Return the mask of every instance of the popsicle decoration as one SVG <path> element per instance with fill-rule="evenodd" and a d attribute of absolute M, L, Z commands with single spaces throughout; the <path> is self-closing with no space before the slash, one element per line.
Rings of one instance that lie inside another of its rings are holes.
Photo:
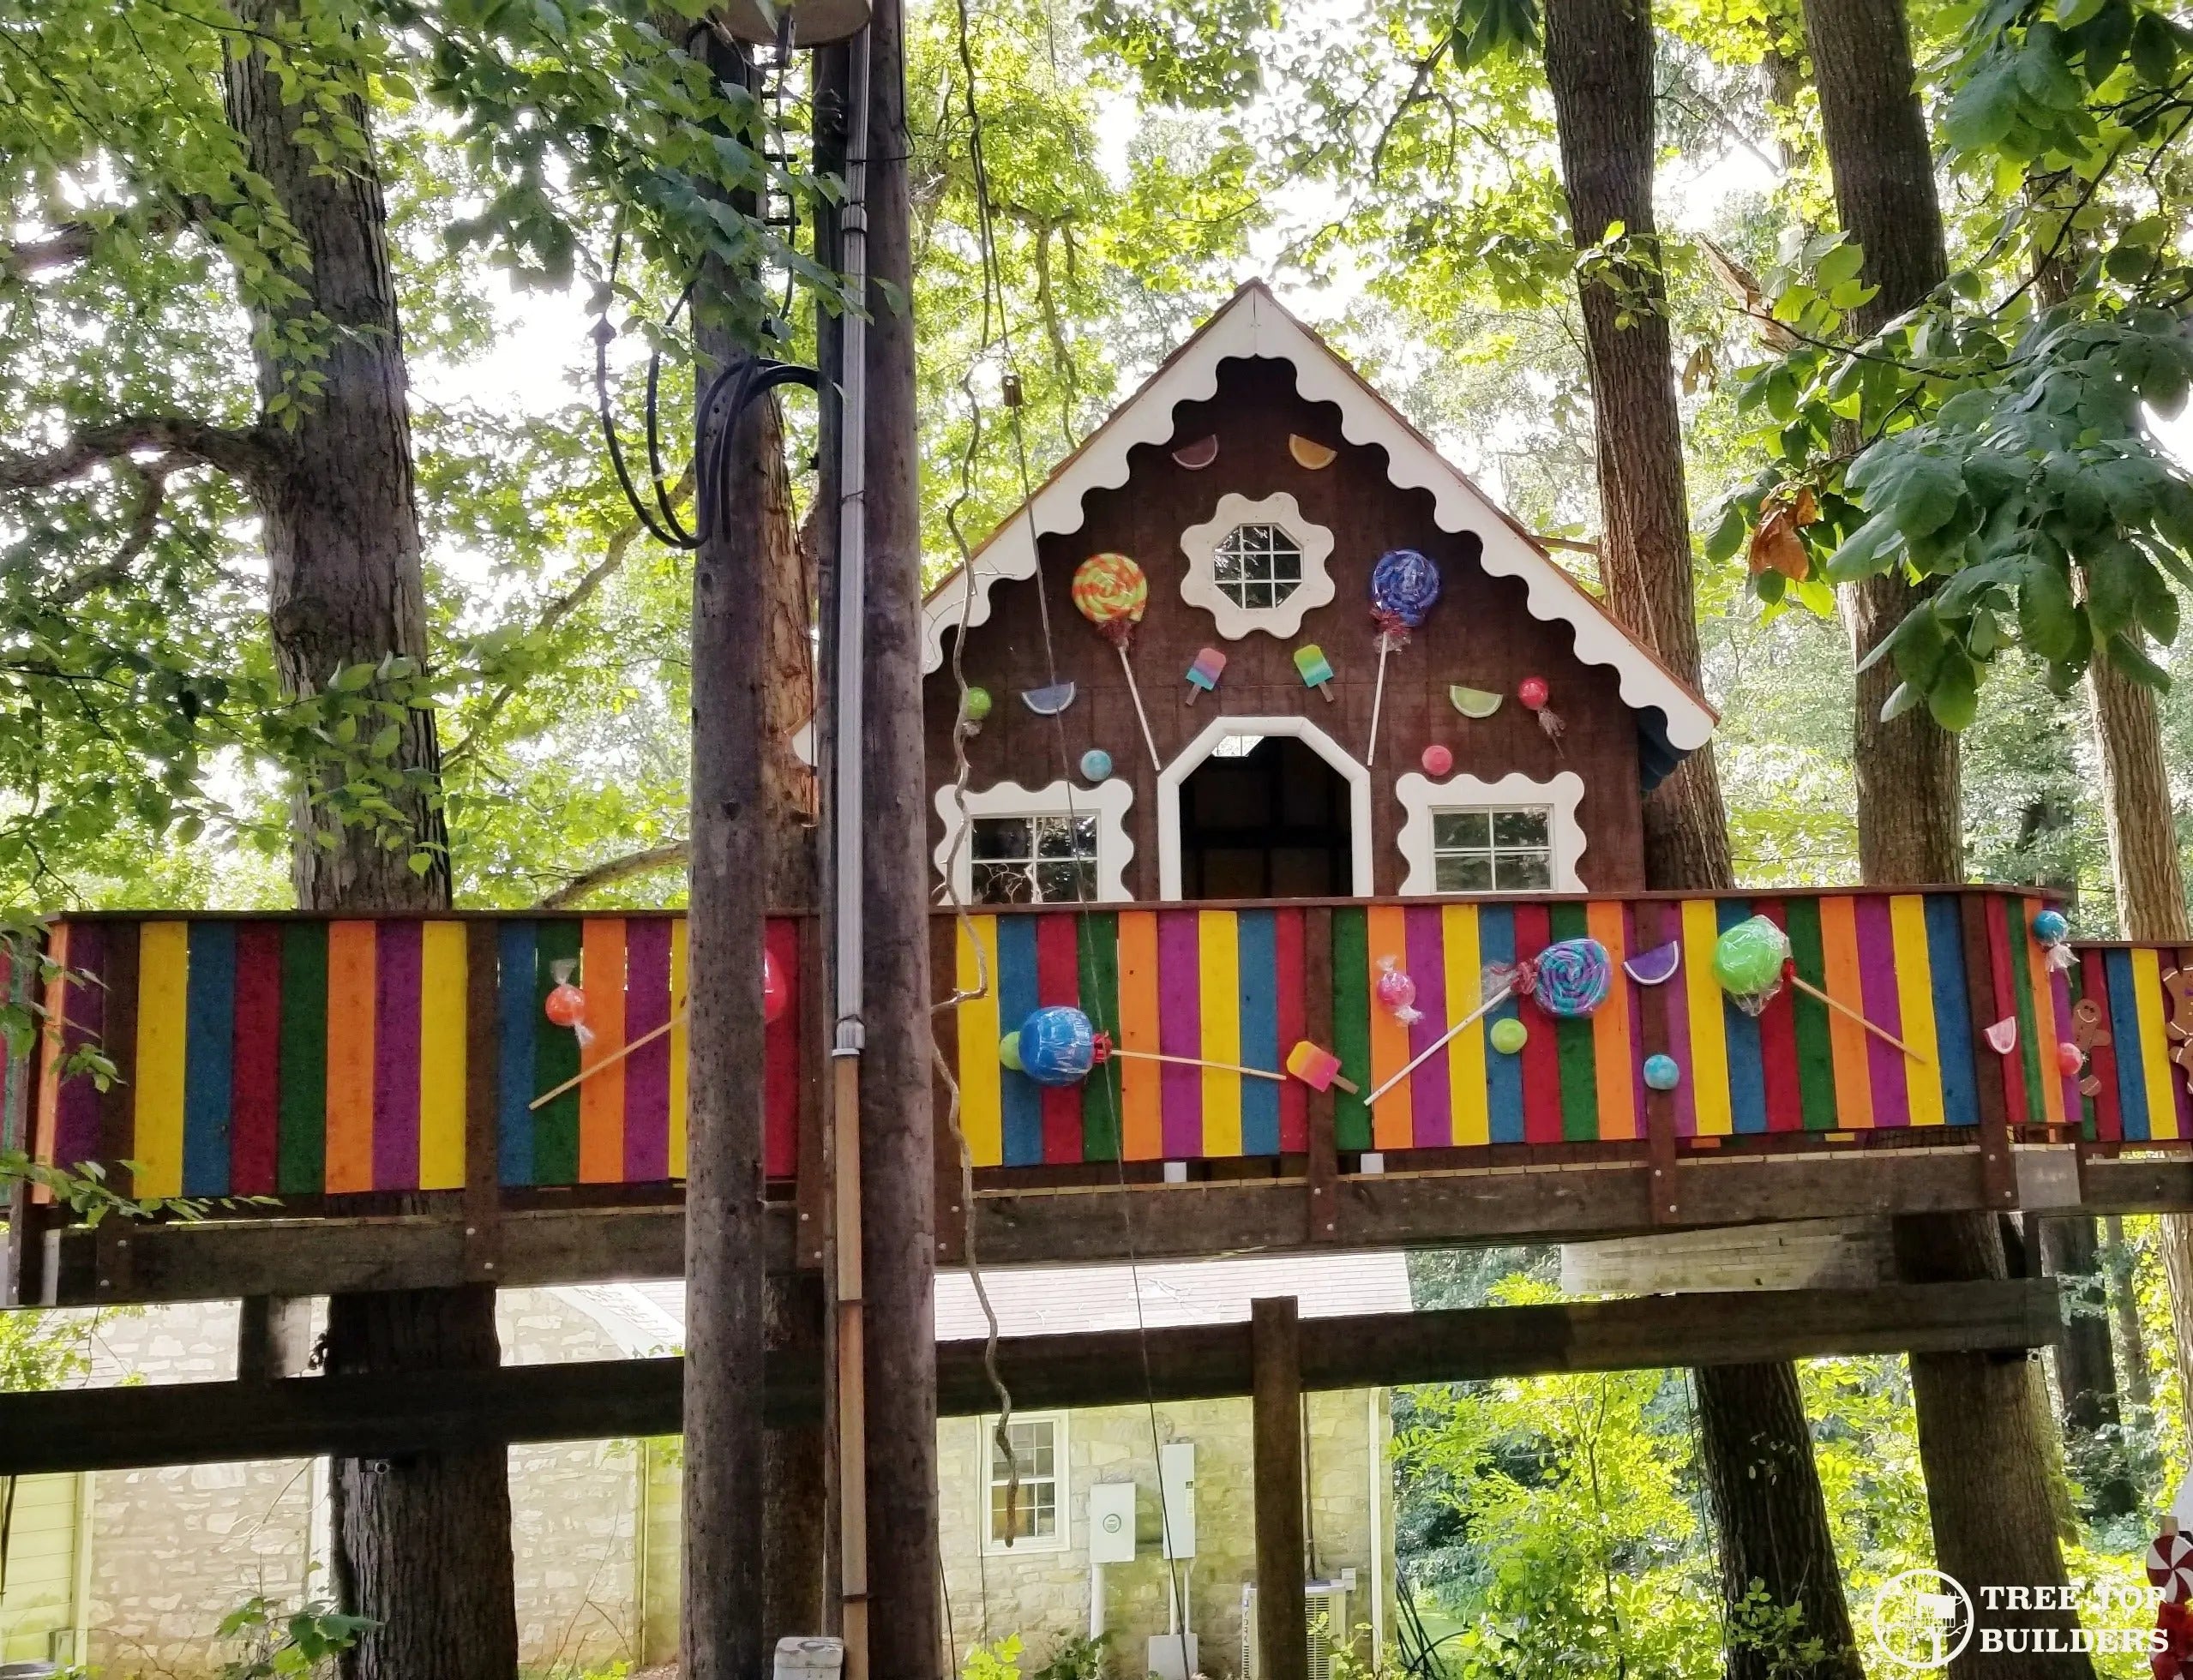
<path fill-rule="evenodd" d="M 1186 673 L 1186 680 L 1190 686 L 1184 703 L 1193 706 L 1200 693 L 1215 691 L 1228 662 L 1226 654 L 1214 648 L 1205 647 L 1199 651 Z"/>
<path fill-rule="evenodd" d="M 1354 1095 L 1360 1088 L 1342 1076 L 1339 1058 L 1307 1040 L 1297 1041 L 1286 1058 L 1287 1072 L 1321 1093 L 1336 1088 Z"/>
<path fill-rule="evenodd" d="M 1441 593 L 1441 577 L 1435 561 L 1415 549 L 1397 549 L 1384 554 L 1373 567 L 1370 582 L 1371 616 L 1378 630 L 1379 664 L 1366 765 L 1374 764 L 1387 655 L 1408 645 L 1409 633 L 1422 624 Z"/>
<path fill-rule="evenodd" d="M 1328 703 L 1333 703 L 1336 698 L 1330 687 L 1335 674 L 1320 645 L 1310 643 L 1295 650 L 1294 662 L 1306 685 L 1321 693 Z"/>
<path fill-rule="evenodd" d="M 1551 1017 L 1572 1019 L 1589 1017 L 1605 1002 L 1611 990 L 1613 964 L 1602 943 L 1587 937 L 1554 942 L 1533 957 L 1512 963 L 1488 965 L 1482 976 L 1482 1002 L 1365 1098 L 1367 1105 L 1374 1105 L 1451 1041 L 1511 998 L 1530 998 Z M 1516 1042 L 1513 1033 L 1502 1037 Z"/>
<path fill-rule="evenodd" d="M 1154 770 L 1163 768 L 1128 654 L 1133 634 L 1147 607 L 1148 583 L 1142 568 L 1130 557 L 1116 553 L 1102 553 L 1088 558 L 1078 567 L 1072 580 L 1071 593 L 1075 608 L 1104 635 L 1118 652 Z"/>
<path fill-rule="evenodd" d="M 1724 930 L 1715 944 L 1714 973 L 1734 1005 L 1753 1017 L 1763 1012 L 1785 982 L 1841 1013 L 1914 1060 L 1930 1065 L 1930 1059 L 1863 1015 L 1797 975 L 1787 933 L 1769 919 L 1757 915 Z"/>

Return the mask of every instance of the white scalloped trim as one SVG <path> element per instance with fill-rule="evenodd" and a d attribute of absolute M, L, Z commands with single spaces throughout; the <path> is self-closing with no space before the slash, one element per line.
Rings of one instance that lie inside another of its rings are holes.
<path fill-rule="evenodd" d="M 1403 897 L 1436 895 L 1436 864 L 1432 837 L 1434 813 L 1543 804 L 1550 808 L 1553 891 L 1583 892 L 1579 866 L 1589 841 L 1577 814 L 1585 788 L 1577 772 L 1563 770 L 1547 781 L 1536 781 L 1518 771 L 1490 782 L 1461 772 L 1437 783 L 1414 771 L 1397 778 L 1392 789 L 1405 814 L 1396 841 L 1407 869 L 1399 891 Z"/>
<path fill-rule="evenodd" d="M 1540 620 L 1571 625 L 1577 658 L 1614 669 L 1621 698 L 1633 709 L 1658 708 L 1667 718 L 1669 741 L 1680 751 L 1693 752 L 1709 741 L 1717 718 L 1712 709 L 1617 627 L 1603 609 L 1369 387 L 1337 352 L 1286 310 L 1260 280 L 1243 286 L 1060 467 L 1025 507 L 1007 518 L 963 567 L 948 575 L 923 604 L 922 652 L 925 674 L 942 664 L 945 632 L 963 621 L 977 626 L 989 618 L 989 591 L 998 582 L 1036 574 L 1038 536 L 1070 533 L 1082 527 L 1087 495 L 1127 483 L 1133 447 L 1170 440 L 1176 407 L 1216 395 L 1219 363 L 1233 357 L 1278 358 L 1292 364 L 1302 398 L 1337 405 L 1347 441 L 1385 450 L 1391 484 L 1432 493 L 1435 522 L 1448 533 L 1475 532 L 1483 540 L 1481 562 L 1489 573 L 1523 579 L 1529 612 Z"/>
<path fill-rule="evenodd" d="M 1179 544 L 1188 564 L 1180 588 L 1184 601 L 1210 614 L 1221 637 L 1235 641 L 1258 631 L 1287 640 L 1295 637 L 1307 612 L 1330 604 L 1337 591 L 1326 565 L 1336 543 L 1331 531 L 1307 519 L 1292 495 L 1283 492 L 1256 500 L 1229 491 L 1220 497 L 1211 518 L 1183 531 Z M 1277 525 L 1293 537 L 1301 555 L 1303 574 L 1299 585 L 1276 608 L 1252 609 L 1238 605 L 1221 591 L 1215 575 L 1217 546 L 1238 526 L 1253 524 Z"/>
<path fill-rule="evenodd" d="M 1062 779 L 1033 790 L 1008 781 L 966 793 L 964 817 L 954 786 L 939 788 L 933 799 L 945 831 L 932 856 L 940 876 L 949 879 L 962 903 L 972 897 L 971 859 L 964 838 L 973 819 L 984 817 L 1091 816 L 1097 818 L 1097 902 L 1123 902 L 1131 898 L 1123 878 L 1136 849 L 1127 821 L 1135 795 L 1132 783 L 1116 776 L 1092 787 L 1078 787 Z"/>

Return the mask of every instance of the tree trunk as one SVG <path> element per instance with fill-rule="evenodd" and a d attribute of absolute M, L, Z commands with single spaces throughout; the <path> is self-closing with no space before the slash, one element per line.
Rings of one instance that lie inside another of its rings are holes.
<path fill-rule="evenodd" d="M 284 104 L 279 75 L 258 53 L 231 58 L 225 78 L 227 111 L 251 167 L 265 177 L 311 254 L 302 297 L 256 325 L 261 399 L 281 393 L 281 369 L 266 352 L 274 327 L 318 315 L 327 323 L 323 395 L 298 409 L 278 469 L 258 489 L 268 563 L 270 635 L 285 688 L 298 696 L 320 693 L 337 669 L 400 656 L 424 669 L 429 648 L 403 357 L 381 183 L 370 159 L 329 170 L 294 135 L 300 113 Z M 518 1662 L 506 1452 L 492 1448 L 388 1460 L 334 1460 L 331 1474 L 332 1575 L 340 1602 L 375 1623 L 342 1661 L 347 1680 L 508 1680 Z M 406 785 L 388 794 L 405 822 L 391 847 L 376 827 L 345 825 L 330 813 L 327 786 L 308 787 L 297 801 L 293 875 L 299 908 L 314 910 L 437 910 L 450 905 L 450 874 L 438 797 L 439 754 L 431 711 L 407 711 L 389 767 L 406 774 Z M 500 1363 L 492 1288 L 466 1288 L 333 1299 L 329 1306 L 327 1368 L 341 1374 L 495 1366 Z M 297 26 L 292 0 L 243 0 L 233 8 L 241 24 L 272 33 Z M 355 102 L 345 114 L 365 132 L 370 112 Z"/>
<path fill-rule="evenodd" d="M 904 21 L 902 0 L 877 0 L 871 25 L 868 309 L 866 717 L 862 742 L 867 818 L 864 851 L 866 1044 L 861 1077 L 870 1671 L 879 1680 L 919 1680 L 941 1673 L 934 1320 L 935 1157 L 932 1104 L 927 834 L 919 616 L 921 549 Z"/>
<path fill-rule="evenodd" d="M 1827 1654 L 1811 1673 L 1858 1680 L 1855 1646 L 1793 1365 L 1770 1362 L 1696 1371 L 1703 1461 L 1713 1492 L 1731 1643 L 1728 1671 L 1738 1680 L 1792 1672 L 1786 1641 L 1771 1647 L 1744 1639 L 1745 1605 L 1757 1585 L 1776 1607 L 1800 1607 L 1799 1639 L 1819 1639 Z M 1667 317 L 1658 306 L 1620 326 L 1615 293 L 1597 282 L 1580 290 L 1591 375 L 1602 519 L 1601 569 L 1611 615 L 1693 686 L 1701 669 L 1684 466 Z M 1580 249 L 1596 243 L 1617 221 L 1657 260 L 1653 211 L 1653 39 L 1649 9 L 1621 0 L 1548 0 L 1545 60 L 1554 102 L 1572 235 Z M 1646 801 L 1645 881 L 1654 888 L 1725 889 L 1734 879 L 1724 810 L 1710 746 L 1693 755 Z M 1664 297 L 1656 271 L 1641 277 L 1656 303 Z"/>
<path fill-rule="evenodd" d="M 2100 1266 L 2097 1221 L 2091 1215 L 2028 1220 L 2028 1227 L 2036 1227 L 2044 1273 L 2061 1280 L 2067 1314 L 2055 1353 L 2060 1411 L 2070 1453 L 2095 1519 L 2121 1516 L 2133 1509 L 2136 1497 L 2124 1455 L 2106 1282 Z"/>
<path fill-rule="evenodd" d="M 720 478 L 704 468 L 698 481 L 692 621 L 691 861 L 688 909 L 690 1122 L 686 1203 L 687 1355 L 685 1362 L 682 1606 L 679 1662 L 682 1680 L 752 1680 L 765 1671 L 765 1446 L 761 1389 L 766 1342 L 762 1118 L 764 909 L 774 849 L 764 778 L 770 500 L 781 478 L 781 448 L 771 447 L 770 407 L 734 374 L 696 417 L 696 459 L 708 464 L 729 431 Z M 750 366 L 753 356 L 722 325 L 726 277 L 718 260 L 705 262 L 694 299 L 697 386 L 706 391 L 720 373 Z M 738 51 L 707 37 L 711 71 L 724 82 L 747 85 L 751 72 Z"/>
<path fill-rule="evenodd" d="M 1631 276 L 1654 303 L 1625 326 L 1618 326 L 1619 299 L 1604 282 L 1582 286 L 1580 293 L 1594 401 L 1594 423 L 1601 506 L 1601 573 L 1609 612 L 1689 681 L 1697 681 L 1700 660 L 1680 427 L 1672 380 L 1670 341 L 1652 200 L 1654 147 L 1653 41 L 1649 8 L 1639 0 L 1548 0 L 1545 18 L 1545 64 L 1554 101 L 1572 237 L 1580 250 L 1598 244 L 1619 222 L 1648 267 Z M 1645 801 L 1646 879 L 1686 885 L 1726 885 L 1733 879 L 1715 765 L 1710 744 L 1688 757 Z"/>
<path fill-rule="evenodd" d="M 1918 99 L 1902 0 L 1809 0 L 1805 9 L 1825 141 L 1842 225 L 1865 251 L 1865 277 L 1880 290 L 1853 322 L 1865 334 L 1920 303 L 1947 274 L 1942 223 L 1924 117 Z M 1912 1358 L 1914 1401 L 1938 1566 L 1974 1590 L 1987 1585 L 2059 1586 L 2067 1580 L 2052 1513 L 2047 1476 L 2049 1420 L 2026 1362 L 1978 1354 L 1929 1354 Z M 1894 675 L 1881 667 L 1859 675 L 1854 735 L 1862 879 L 1872 886 L 1955 882 L 1963 875 L 1958 744 L 1920 707 L 1886 724 L 1879 719 Z M 1973 1214 L 1896 1221 L 1896 1243 L 1903 1275 L 1915 1281 L 2004 1276 L 2001 1239 L 1992 1215 Z M 1916 597 L 1908 583 L 1893 574 L 1846 589 L 1843 610 L 1859 658 L 1869 653 Z M 2002 1676 L 2091 1677 L 2092 1662 L 2082 1654 L 1987 1654 L 1976 1637 L 1951 1668 L 1954 1680 Z M 2019 1612 L 2020 1626 L 2075 1622 L 2073 1612 Z M 2000 1618 L 1980 1604 L 1981 1626 Z"/>
<path fill-rule="evenodd" d="M 2124 1399 L 2136 1415 L 2151 1409 L 2154 1402 L 2152 1371 L 2148 1359 L 2145 1336 L 2139 1317 L 2135 1272 L 2136 1256 L 2125 1234 L 2122 1216 L 2112 1215 L 2104 1219 L 2104 1262 L 2107 1277 L 2112 1318 L 2114 1324 Z"/>

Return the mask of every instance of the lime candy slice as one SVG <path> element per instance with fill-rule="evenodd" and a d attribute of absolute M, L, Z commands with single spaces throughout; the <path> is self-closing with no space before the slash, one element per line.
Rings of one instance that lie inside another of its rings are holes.
<path fill-rule="evenodd" d="M 1461 685 L 1453 685 L 1448 689 L 1449 697 L 1456 710 L 1466 717 L 1481 719 L 1491 717 L 1500 708 L 1505 698 L 1504 694 Z"/>

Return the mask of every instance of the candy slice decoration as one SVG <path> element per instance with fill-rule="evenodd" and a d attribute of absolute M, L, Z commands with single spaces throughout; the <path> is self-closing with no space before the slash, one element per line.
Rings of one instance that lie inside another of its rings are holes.
<path fill-rule="evenodd" d="M 1337 450 L 1299 435 L 1290 434 L 1289 443 L 1289 452 L 1295 463 L 1307 471 L 1319 471 L 1330 465 L 1337 458 Z"/>
<path fill-rule="evenodd" d="M 1027 708 L 1036 715 L 1046 717 L 1058 716 L 1069 707 L 1076 698 L 1077 689 L 1073 682 L 1066 681 L 1023 693 L 1021 697 Z"/>
<path fill-rule="evenodd" d="M 1336 703 L 1336 698 L 1330 687 L 1335 674 L 1320 645 L 1311 643 L 1294 651 L 1294 662 L 1306 685 L 1321 693 L 1329 703 Z"/>
<path fill-rule="evenodd" d="M 2017 1020 L 2014 1014 L 1989 1025 L 1985 1030 L 1985 1037 L 1990 1047 L 2000 1054 L 2007 1055 L 2014 1052 L 2017 1046 Z"/>
<path fill-rule="evenodd" d="M 1205 647 L 1199 651 L 1184 675 L 1190 687 L 1184 704 L 1193 706 L 1200 693 L 1214 692 L 1228 662 L 1228 655 L 1216 648 Z"/>
<path fill-rule="evenodd" d="M 1488 718 L 1499 711 L 1505 699 L 1505 694 L 1461 685 L 1450 685 L 1447 694 L 1455 709 L 1465 717 L 1479 720 Z"/>
<path fill-rule="evenodd" d="M 1176 465 L 1187 470 L 1199 471 L 1208 467 L 1215 462 L 1219 452 L 1219 442 L 1216 435 L 1212 435 L 1181 447 L 1172 453 L 1172 458 Z"/>
<path fill-rule="evenodd" d="M 1646 986 L 1659 986 L 1672 979 L 1680 969 L 1681 943 L 1672 942 L 1646 950 L 1625 961 L 1623 965 L 1625 974 L 1636 983 Z"/>

